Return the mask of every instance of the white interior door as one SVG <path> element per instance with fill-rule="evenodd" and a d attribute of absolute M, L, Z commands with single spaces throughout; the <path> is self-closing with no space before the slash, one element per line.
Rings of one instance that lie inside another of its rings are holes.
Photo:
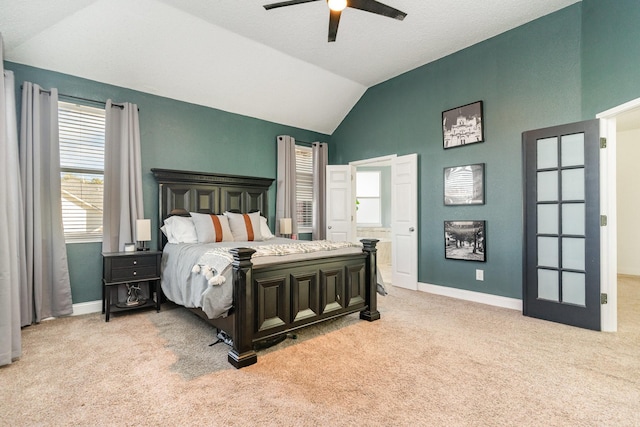
<path fill-rule="evenodd" d="M 350 165 L 328 165 L 326 171 L 326 211 L 327 215 L 326 228 L 326 239 L 333 241 L 352 241 L 356 238 L 355 225 L 355 167 Z"/>
<path fill-rule="evenodd" d="M 392 162 L 392 276 L 392 285 L 417 291 L 418 261 L 418 218 L 417 200 L 418 196 L 417 175 L 417 154 L 396 157 Z"/>

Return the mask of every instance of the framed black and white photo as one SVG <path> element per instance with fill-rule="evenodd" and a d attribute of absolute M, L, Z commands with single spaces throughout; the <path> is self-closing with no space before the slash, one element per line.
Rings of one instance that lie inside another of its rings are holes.
<path fill-rule="evenodd" d="M 477 220 L 467 221 L 454 220 L 450 221 L 444 221 L 445 258 L 450 259 L 481 262 L 486 262 L 486 224 L 484 220 Z"/>
<path fill-rule="evenodd" d="M 483 101 L 479 101 L 448 110 L 442 113 L 443 139 L 444 150 L 446 149 L 476 143 L 484 142 L 483 111 Z"/>
<path fill-rule="evenodd" d="M 451 167 L 444 167 L 444 204 L 449 206 L 456 205 L 475 205 L 484 204 L 485 200 L 484 189 L 484 175 L 485 163 L 475 164 Z"/>

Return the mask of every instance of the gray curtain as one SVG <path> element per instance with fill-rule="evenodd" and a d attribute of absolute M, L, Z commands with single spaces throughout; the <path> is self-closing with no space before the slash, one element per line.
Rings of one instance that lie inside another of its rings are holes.
<path fill-rule="evenodd" d="M 292 238 L 297 237 L 298 232 L 296 198 L 296 167 L 295 144 L 295 139 L 290 136 L 283 135 L 277 137 L 277 183 L 276 196 L 277 200 L 276 213 L 276 222 L 275 227 L 276 231 L 276 235 L 280 235 L 279 219 L 283 218 L 292 218 Z"/>
<path fill-rule="evenodd" d="M 24 226 L 19 164 L 18 143 L 14 76 L 11 71 L 5 71 L 3 67 L 3 41 L 0 33 L 0 69 L 1 73 L 0 88 L 0 235 L 4 237 L 0 239 L 0 300 L 0 366 L 9 364 L 21 356 L 21 341 L 20 284 L 26 283 L 26 264 L 24 254 Z"/>
<path fill-rule="evenodd" d="M 66 249 L 62 219 L 59 148 L 58 111 L 58 94 L 56 88 L 45 92 L 39 86 L 29 82 L 23 82 L 20 138 L 20 164 L 23 202 L 24 206 L 27 277 L 21 292 L 21 311 L 22 325 L 28 325 L 49 317 L 57 317 L 72 314 L 72 301 Z"/>
<path fill-rule="evenodd" d="M 315 142 L 312 144 L 313 198 L 313 213 L 312 236 L 312 240 L 322 240 L 326 238 L 326 167 L 328 163 L 328 145 L 325 143 Z"/>
<path fill-rule="evenodd" d="M 144 218 L 142 186 L 140 139 L 138 109 L 137 105 L 129 103 L 117 104 L 108 99 L 106 104 L 105 133 L 104 209 L 103 216 L 103 252 L 119 252 L 124 251 L 124 244 L 135 242 L 135 228 L 136 220 Z"/>

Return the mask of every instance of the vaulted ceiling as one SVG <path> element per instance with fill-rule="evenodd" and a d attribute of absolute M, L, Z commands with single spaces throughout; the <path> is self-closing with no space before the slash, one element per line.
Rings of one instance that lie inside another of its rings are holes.
<path fill-rule="evenodd" d="M 331 134 L 369 87 L 574 3 L 579 0 L 381 0 L 386 4 L 408 14 L 402 22 L 349 7 L 343 11 L 336 42 L 327 43 L 329 12 L 324 0 L 266 11 L 262 6 L 275 0 L 0 0 L 0 28 L 5 44 L 5 60 L 25 64 L 300 128 Z"/>

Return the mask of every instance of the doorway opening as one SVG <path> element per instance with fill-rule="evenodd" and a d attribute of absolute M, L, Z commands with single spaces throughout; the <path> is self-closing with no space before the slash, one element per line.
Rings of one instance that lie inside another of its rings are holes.
<path fill-rule="evenodd" d="M 378 271 L 386 285 L 392 284 L 392 253 L 391 190 L 391 167 L 392 159 L 396 156 L 389 156 L 380 158 L 368 159 L 351 163 L 356 169 L 356 240 L 367 238 L 374 238 L 380 240 L 376 246 L 377 250 Z"/>
<path fill-rule="evenodd" d="M 607 137 L 607 147 L 601 158 L 602 175 L 605 181 L 601 186 L 602 192 L 606 195 L 602 203 L 603 213 L 607 215 L 607 226 L 603 227 L 602 250 L 603 267 L 601 292 L 607 294 L 608 303 L 603 306 L 602 331 L 616 331 L 618 327 L 619 305 L 627 306 L 631 302 L 624 299 L 629 297 L 629 289 L 618 289 L 618 286 L 633 286 L 640 281 L 640 267 L 637 262 L 636 245 L 640 238 L 640 231 L 637 226 L 637 219 L 640 214 L 640 200 L 635 173 L 637 168 L 636 161 L 640 155 L 640 98 L 596 115 L 601 119 L 602 125 L 601 135 Z M 628 310 L 620 310 L 620 313 L 632 314 L 634 318 L 623 318 L 624 322 L 632 321 L 637 322 L 640 318 L 640 313 L 633 313 Z"/>

